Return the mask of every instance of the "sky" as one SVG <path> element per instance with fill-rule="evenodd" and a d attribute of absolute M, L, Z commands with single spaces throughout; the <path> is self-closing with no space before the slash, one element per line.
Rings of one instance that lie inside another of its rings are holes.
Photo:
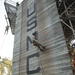
<path fill-rule="evenodd" d="M 5 16 L 3 16 L 7 14 L 6 13 L 4 5 L 4 0 L 0 0 L 0 54 L 1 58 L 5 58 L 5 57 L 12 60 L 13 58 L 13 54 L 14 40 L 14 35 L 12 35 L 11 30 L 10 28 L 8 34 L 9 35 L 4 35 L 5 29 L 5 28 L 7 25 L 5 18 Z M 12 0 L 12 1 L 21 3 L 23 0 Z"/>

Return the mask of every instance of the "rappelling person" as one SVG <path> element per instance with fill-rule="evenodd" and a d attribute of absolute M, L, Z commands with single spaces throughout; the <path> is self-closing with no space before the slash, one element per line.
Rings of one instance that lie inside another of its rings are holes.
<path fill-rule="evenodd" d="M 10 26 L 7 25 L 5 28 L 5 33 L 3 34 L 8 34 L 8 31 Z"/>
<path fill-rule="evenodd" d="M 45 46 L 44 46 L 39 43 L 38 44 L 38 40 L 36 40 L 36 32 L 32 33 L 33 38 L 32 36 L 32 41 L 33 45 L 38 47 L 41 51 L 44 51 L 45 50 Z"/>

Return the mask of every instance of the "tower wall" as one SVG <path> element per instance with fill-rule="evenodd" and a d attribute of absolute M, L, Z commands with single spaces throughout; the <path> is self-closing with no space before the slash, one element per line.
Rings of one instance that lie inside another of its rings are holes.
<path fill-rule="evenodd" d="M 58 11 L 57 9 L 55 0 L 26 0 L 22 2 L 18 8 L 16 21 L 15 32 L 15 38 L 14 47 L 13 64 L 13 75 L 73 75 L 72 73 L 71 64 L 68 52 L 67 46 L 65 40 L 64 34 L 63 31 L 59 17 Z M 36 30 L 36 37 L 39 43 L 40 43 L 45 46 L 46 46 L 46 48 L 44 52 L 40 51 L 38 48 L 33 45 L 31 41 L 33 31 L 34 33 Z"/>

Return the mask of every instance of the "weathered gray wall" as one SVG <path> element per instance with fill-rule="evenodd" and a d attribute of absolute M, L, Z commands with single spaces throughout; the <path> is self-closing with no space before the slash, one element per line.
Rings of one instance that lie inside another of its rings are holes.
<path fill-rule="evenodd" d="M 20 48 L 21 41 L 20 43 L 21 39 L 21 27 L 22 17 L 21 19 L 22 15 L 22 5 L 20 5 L 18 10 L 17 13 L 16 23 L 15 28 L 15 36 L 14 34 L 15 38 L 14 37 L 15 41 L 14 39 L 14 45 L 13 58 L 13 64 L 12 71 L 12 75 L 19 75 L 20 71 L 19 73 L 20 69 L 19 71 L 20 67 L 20 56 L 21 46 Z"/>
<path fill-rule="evenodd" d="M 21 3 L 18 9 L 17 14 L 16 24 L 15 33 L 14 51 L 13 60 L 13 75 L 73 75 L 72 72 L 70 60 L 68 53 L 68 49 L 67 49 L 65 40 L 64 35 L 60 21 L 58 13 L 56 6 L 55 0 L 26 0 L 22 3 Z M 37 34 L 38 40 L 41 44 L 46 46 L 46 50 L 43 52 L 40 51 L 37 47 L 33 46 L 31 42 L 30 43 L 30 38 L 33 36 L 31 35 L 34 31 L 35 33 L 35 29 L 37 31 L 38 35 Z M 27 31 L 29 29 L 31 30 Z M 29 16 L 26 15 L 28 14 Z M 28 22 L 28 26 L 27 24 Z M 31 29 L 29 28 L 33 28 Z"/>

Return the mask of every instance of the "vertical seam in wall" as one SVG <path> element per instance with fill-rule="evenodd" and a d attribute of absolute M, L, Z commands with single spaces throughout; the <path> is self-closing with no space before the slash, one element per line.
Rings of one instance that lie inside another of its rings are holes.
<path fill-rule="evenodd" d="M 22 36 L 21 38 L 22 32 L 22 22 L 23 10 L 23 1 L 21 7 L 22 8 L 21 15 L 21 21 L 20 32 L 20 47 L 19 58 L 19 75 L 21 75 L 20 72 L 20 68 L 21 64 L 20 63 L 21 51 L 21 44 Z"/>

